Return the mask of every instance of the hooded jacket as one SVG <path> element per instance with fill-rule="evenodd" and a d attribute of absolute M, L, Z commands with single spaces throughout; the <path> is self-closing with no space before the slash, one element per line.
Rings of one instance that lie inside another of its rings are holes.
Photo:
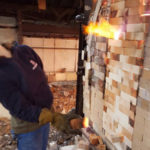
<path fill-rule="evenodd" d="M 9 110 L 10 114 L 16 118 L 24 121 L 36 124 L 38 124 L 38 119 L 42 108 L 50 108 L 52 104 L 53 100 L 53 97 L 49 87 L 48 84 L 46 77 L 43 70 L 43 66 L 41 60 L 37 54 L 33 51 L 33 49 L 25 45 L 19 45 L 21 46 L 14 47 L 12 50 L 12 56 L 14 57 L 10 58 L 0 57 L 0 101 L 5 108 Z M 31 63 L 31 62 L 31 61 L 35 63 Z"/>

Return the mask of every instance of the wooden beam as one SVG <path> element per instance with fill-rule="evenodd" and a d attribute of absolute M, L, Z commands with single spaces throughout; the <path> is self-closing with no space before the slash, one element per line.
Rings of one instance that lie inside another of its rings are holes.
<path fill-rule="evenodd" d="M 79 27 L 77 26 L 64 26 L 48 25 L 34 24 L 32 23 L 23 23 L 22 26 L 22 31 L 24 36 L 24 33 L 29 34 L 33 33 L 41 35 L 44 34 L 42 35 L 46 34 L 45 35 L 55 34 L 68 35 L 70 34 L 71 36 L 75 35 L 73 36 L 78 36 L 79 32 Z"/>
<path fill-rule="evenodd" d="M 38 0 L 38 8 L 41 10 L 46 10 L 46 0 Z"/>

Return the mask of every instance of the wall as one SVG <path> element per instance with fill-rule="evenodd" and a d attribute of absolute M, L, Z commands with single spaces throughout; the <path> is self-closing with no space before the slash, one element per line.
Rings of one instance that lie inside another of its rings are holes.
<path fill-rule="evenodd" d="M 77 63 L 78 59 L 78 39 L 72 39 L 50 38 L 42 38 L 28 37 L 24 37 L 23 43 L 28 45 L 32 47 L 39 55 L 42 60 L 44 66 L 44 70 L 46 73 L 50 82 L 53 81 L 62 81 L 66 80 L 68 81 L 72 80 L 76 80 Z"/>
<path fill-rule="evenodd" d="M 111 142 L 112 146 L 111 148 L 115 148 L 119 150 L 129 150 L 133 149 L 148 150 L 149 148 L 148 131 L 147 133 L 149 122 L 149 100 L 150 98 L 148 85 L 149 71 L 148 45 L 149 41 L 147 41 L 146 49 L 144 49 L 146 37 L 146 33 L 148 33 L 148 28 L 149 24 L 148 17 L 141 17 L 141 9 L 142 11 L 146 8 L 140 0 L 114 0 L 110 1 L 105 1 L 100 12 L 98 13 L 96 21 L 101 17 L 108 19 L 111 25 L 121 31 L 121 37 L 117 40 L 99 37 L 88 35 L 87 38 L 87 46 L 85 50 L 88 54 L 88 58 L 85 62 L 85 76 L 83 76 L 84 82 L 84 113 L 91 121 L 95 130 L 107 140 Z M 144 50 L 146 50 L 146 55 L 144 58 L 145 62 L 143 71 L 143 59 Z M 92 21 L 98 9 L 95 9 L 95 12 L 91 16 L 90 20 Z M 145 127 L 144 131 L 140 128 Z M 109 6 L 109 2 L 111 2 L 110 8 Z M 141 76 L 142 70 L 143 72 L 142 77 Z M 148 36 L 147 40 L 150 40 Z"/>

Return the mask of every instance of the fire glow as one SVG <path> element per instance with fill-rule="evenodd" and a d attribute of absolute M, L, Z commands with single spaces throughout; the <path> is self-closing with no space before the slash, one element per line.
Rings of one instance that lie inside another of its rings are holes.
<path fill-rule="evenodd" d="M 105 38 L 110 38 L 118 40 L 120 36 L 121 32 L 122 31 L 118 30 L 111 25 L 110 26 L 109 22 L 102 18 L 100 22 L 101 23 L 96 23 L 90 22 L 88 26 L 83 26 L 84 32 L 86 34 L 92 34 L 98 36 L 107 37 Z"/>
<path fill-rule="evenodd" d="M 86 116 L 83 120 L 83 127 L 85 128 L 89 127 L 89 120 Z"/>

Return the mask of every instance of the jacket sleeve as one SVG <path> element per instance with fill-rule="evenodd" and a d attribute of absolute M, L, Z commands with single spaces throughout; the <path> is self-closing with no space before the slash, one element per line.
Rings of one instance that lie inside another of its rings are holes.
<path fill-rule="evenodd" d="M 38 120 L 41 110 L 41 108 L 37 106 L 32 105 L 30 102 L 24 95 L 21 91 L 20 88 L 20 79 L 12 73 L 11 75 L 8 71 L 6 75 L 6 73 L 2 73 L 0 70 L 0 101 L 2 104 L 10 113 L 12 115 L 19 118 L 19 119 L 31 122 L 38 122 Z"/>

